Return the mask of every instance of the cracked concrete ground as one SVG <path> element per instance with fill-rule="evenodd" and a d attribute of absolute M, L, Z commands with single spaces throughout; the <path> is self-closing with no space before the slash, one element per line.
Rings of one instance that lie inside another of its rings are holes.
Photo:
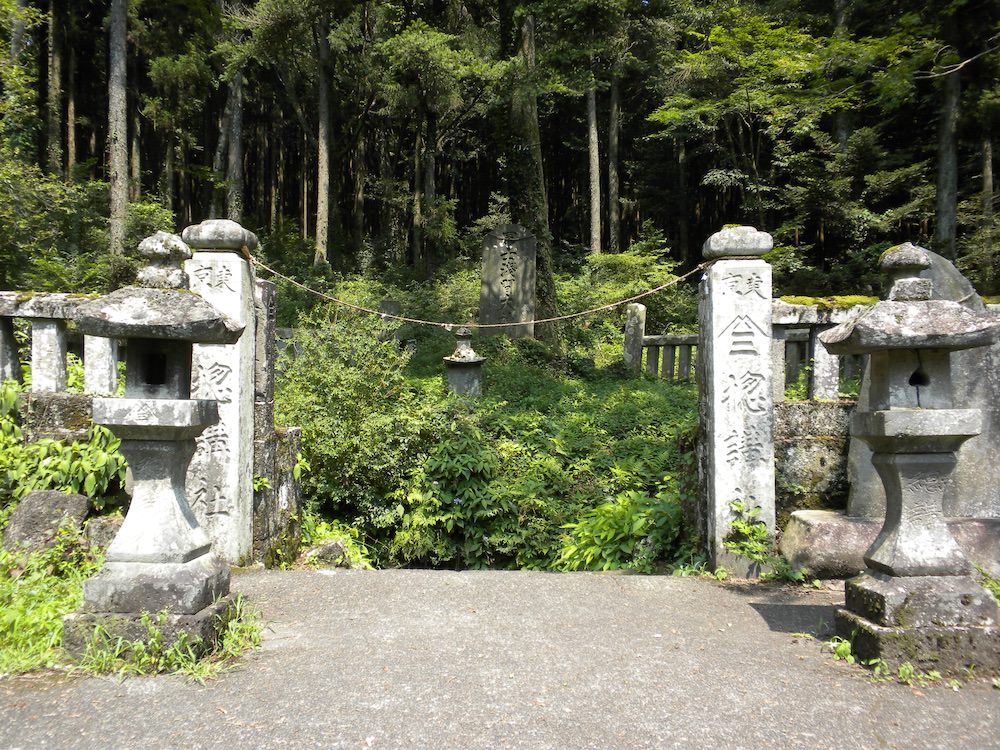
<path fill-rule="evenodd" d="M 39 675 L 0 680 L 0 748 L 234 748 L 238 747 L 397 748 L 837 748 L 1000 748 L 1000 692 L 984 680 L 969 681 L 959 692 L 939 684 L 923 688 L 871 681 L 866 671 L 835 661 L 805 632 L 826 636 L 841 590 L 720 585 L 706 580 L 652 576 L 515 572 L 341 571 L 251 572 L 234 576 L 234 586 L 259 604 L 268 623 L 262 649 L 233 671 L 201 686 L 175 677 L 113 679 Z"/>

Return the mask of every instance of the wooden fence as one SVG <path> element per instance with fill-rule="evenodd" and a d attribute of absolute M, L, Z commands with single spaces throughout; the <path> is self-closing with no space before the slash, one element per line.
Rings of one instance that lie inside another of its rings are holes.
<path fill-rule="evenodd" d="M 786 386 L 797 381 L 806 370 L 808 377 L 806 394 L 810 399 L 837 400 L 845 381 L 860 378 L 863 368 L 863 357 L 838 357 L 827 352 L 818 339 L 818 333 L 842 322 L 859 311 L 861 307 L 837 308 L 793 304 L 772 300 L 772 365 L 775 372 L 773 397 L 776 402 L 784 400 Z M 651 335 L 645 333 L 645 306 L 636 303 L 628 306 L 626 313 L 624 356 L 626 366 L 636 372 L 644 371 L 650 375 L 673 381 L 691 381 L 696 378 L 698 333 Z"/>

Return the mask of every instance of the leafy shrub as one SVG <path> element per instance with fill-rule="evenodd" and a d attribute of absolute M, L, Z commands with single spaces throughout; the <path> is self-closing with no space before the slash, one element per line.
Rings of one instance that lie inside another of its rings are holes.
<path fill-rule="evenodd" d="M 419 390 L 403 376 L 408 357 L 392 340 L 378 340 L 385 328 L 365 318 L 333 319 L 332 311 L 324 310 L 308 318 L 281 361 L 276 386 L 276 416 L 279 422 L 303 427 L 303 456 L 311 468 L 302 485 L 314 508 L 347 520 L 370 519 L 380 515 L 385 496 L 404 481 L 417 456 L 426 450 L 434 434 L 440 427 L 428 402 L 420 398 Z"/>
<path fill-rule="evenodd" d="M 302 547 L 308 547 L 329 540 L 339 540 L 343 545 L 345 557 L 351 568 L 370 568 L 369 553 L 360 537 L 360 533 L 358 529 L 341 521 L 323 519 L 311 512 L 305 512 L 302 517 L 301 529 L 302 537 Z"/>
<path fill-rule="evenodd" d="M 672 550 L 682 531 L 682 512 L 676 497 L 665 491 L 657 494 L 656 499 L 635 491 L 619 493 L 614 500 L 587 511 L 579 521 L 563 525 L 570 531 L 556 565 L 564 570 L 607 570 L 629 568 L 647 572 L 652 572 L 653 562 Z"/>
<path fill-rule="evenodd" d="M 748 560 L 753 564 L 750 572 L 762 573 L 761 578 L 801 582 L 805 580 L 804 571 L 794 569 L 782 555 L 777 552 L 775 544 L 764 523 L 756 518 L 762 510 L 759 506 L 752 507 L 741 501 L 734 501 L 729 504 L 734 514 L 729 532 L 723 541 L 724 547 L 735 555 Z"/>
<path fill-rule="evenodd" d="M 312 468 L 304 483 L 307 504 L 327 517 L 353 526 L 375 565 L 565 569 L 571 563 L 562 556 L 573 535 L 566 524 L 588 524 L 591 513 L 610 497 L 628 497 L 644 521 L 629 532 L 636 546 L 626 557 L 615 553 L 616 565 L 649 570 L 654 559 L 670 558 L 680 541 L 679 493 L 670 478 L 682 463 L 677 436 L 690 433 L 697 419 L 692 386 L 651 380 L 617 380 L 593 371 L 585 381 L 566 375 L 559 350 L 532 340 L 512 342 L 502 337 L 479 339 L 474 346 L 488 357 L 483 397 L 472 403 L 444 391 L 441 357 L 453 351 L 454 335 L 440 329 L 422 329 L 416 355 L 402 353 L 392 341 L 379 341 L 382 326 L 342 315 L 335 321 L 327 314 L 306 318 L 311 329 L 297 339 L 298 355 L 283 360 L 276 399 L 280 420 L 303 426 L 303 456 Z"/>
<path fill-rule="evenodd" d="M 47 438 L 25 445 L 18 422 L 17 403 L 19 386 L 11 380 L 0 385 L 0 501 L 4 498 L 18 500 L 32 490 L 52 489 L 83 494 L 91 498 L 92 505 L 99 510 L 104 506 L 107 496 L 114 493 L 124 482 L 127 463 L 119 451 L 120 441 L 105 427 L 92 424 L 86 440 L 68 443 Z"/>

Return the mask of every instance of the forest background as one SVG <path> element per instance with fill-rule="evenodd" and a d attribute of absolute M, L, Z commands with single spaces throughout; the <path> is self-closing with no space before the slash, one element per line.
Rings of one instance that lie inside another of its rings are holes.
<path fill-rule="evenodd" d="M 911 239 L 956 260 L 986 294 L 997 292 L 992 136 L 1000 119 L 1000 7 L 993 0 L 701 2 L 686 0 L 419 0 L 388 2 L 337 0 L 0 0 L 4 54 L 0 55 L 0 288 L 103 289 L 128 281 L 136 241 L 150 228 L 178 228 L 210 216 L 229 216 L 259 233 L 268 261 L 296 277 L 352 273 L 421 281 L 476 262 L 482 236 L 502 220 L 523 223 L 539 238 L 539 312 L 556 312 L 553 275 L 577 272 L 596 253 L 615 253 L 654 237 L 655 252 L 684 271 L 698 262 L 701 241 L 726 223 L 750 223 L 774 234 L 778 287 L 795 293 L 872 292 L 873 258 L 889 244 Z"/>

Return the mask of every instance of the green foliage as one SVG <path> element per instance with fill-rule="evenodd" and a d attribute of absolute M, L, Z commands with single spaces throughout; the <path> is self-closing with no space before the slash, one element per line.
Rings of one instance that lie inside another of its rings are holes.
<path fill-rule="evenodd" d="M 340 521 L 323 519 L 314 513 L 305 512 L 302 517 L 301 530 L 303 547 L 309 547 L 330 540 L 338 540 L 343 544 L 347 567 L 366 569 L 371 567 L 368 550 L 360 536 L 358 529 Z M 310 563 L 315 562 L 307 554 L 305 562 Z"/>
<path fill-rule="evenodd" d="M 788 401 L 808 401 L 808 389 L 811 370 L 811 366 L 804 366 L 799 371 L 798 376 L 795 381 L 786 383 L 785 392 L 785 399 Z"/>
<path fill-rule="evenodd" d="M 454 350 L 454 335 L 442 330 L 414 329 L 420 337 L 414 357 L 400 352 L 394 342 L 379 342 L 381 327 L 352 318 L 313 318 L 320 330 L 299 337 L 300 354 L 283 362 L 276 399 L 281 420 L 304 427 L 303 456 L 312 469 L 303 481 L 308 505 L 356 531 L 375 565 L 427 565 L 443 567 L 560 568 L 585 566 L 563 550 L 599 520 L 609 499 L 618 498 L 636 514 L 628 523 L 628 539 L 616 538 L 600 556 L 601 564 L 649 570 L 655 560 L 672 559 L 681 540 L 680 493 L 671 478 L 687 457 L 679 448 L 678 434 L 688 434 L 697 420 L 691 386 L 656 381 L 618 381 L 592 369 L 585 380 L 566 374 L 570 360 L 558 350 L 534 340 L 480 339 L 474 345 L 489 358 L 483 397 L 473 403 L 447 394 L 442 387 L 441 358 Z M 421 296 L 431 289 L 422 285 L 407 304 L 433 306 L 433 298 Z M 587 544 L 601 544 L 593 534 Z"/>
<path fill-rule="evenodd" d="M 563 525 L 569 532 L 556 566 L 566 570 L 607 570 L 627 568 L 652 573 L 654 561 L 661 559 L 672 552 L 682 533 L 682 511 L 675 494 L 665 488 L 655 498 L 633 491 L 621 492 L 613 501 L 604 503 L 585 513 L 579 521 Z"/>
<path fill-rule="evenodd" d="M 982 586 L 991 592 L 996 599 L 1000 600 L 1000 579 L 992 575 L 981 565 L 975 564 L 974 566 L 977 572 L 977 580 Z"/>
<path fill-rule="evenodd" d="M 86 541 L 80 531 L 64 528 L 59 531 L 56 544 L 49 549 L 28 555 L 16 554 L 0 547 L 0 674 L 22 672 L 44 667 L 51 667 L 63 660 L 60 651 L 63 616 L 78 608 L 82 602 L 82 582 L 97 572 L 101 562 L 99 555 Z"/>
<path fill-rule="evenodd" d="M 163 629 L 168 613 L 163 611 L 154 616 L 147 612 L 141 613 L 141 623 L 146 630 L 145 637 L 132 641 L 111 637 L 104 628 L 98 625 L 75 669 L 91 674 L 114 673 L 121 676 L 169 673 L 181 674 L 200 683 L 233 666 L 235 661 L 246 652 L 258 648 L 261 642 L 262 618 L 259 610 L 251 606 L 242 594 L 238 594 L 233 601 L 231 609 L 219 617 L 216 626 L 219 632 L 219 640 L 212 649 L 204 653 L 204 645 L 181 631 L 173 642 L 168 645 L 164 639 Z"/>
<path fill-rule="evenodd" d="M 23 443 L 17 412 L 17 395 L 20 388 L 10 380 L 0 385 L 0 497 L 4 505 L 10 500 L 18 500 L 32 490 L 52 489 L 83 494 L 91 498 L 92 505 L 98 510 L 104 507 L 108 495 L 112 494 L 123 484 L 127 463 L 119 451 L 120 442 L 105 426 L 91 425 L 86 440 L 67 443 L 50 439 L 44 439 L 28 444 Z"/>
<path fill-rule="evenodd" d="M 851 664 L 855 663 L 855 657 L 852 650 L 852 642 L 839 636 L 835 636 L 825 644 L 832 654 L 835 660 Z"/>
<path fill-rule="evenodd" d="M 736 556 L 749 560 L 753 563 L 752 572 L 760 572 L 763 579 L 805 582 L 804 571 L 794 569 L 777 551 L 765 524 L 757 518 L 761 511 L 760 506 L 752 506 L 742 501 L 732 501 L 729 506 L 733 514 L 729 532 L 723 540 L 724 547 Z"/>
<path fill-rule="evenodd" d="M 126 231 L 126 257 L 111 257 L 107 251 L 108 192 L 106 183 L 97 181 L 70 182 L 42 173 L 38 167 L 13 159 L 0 148 L 0 288 L 66 292 L 103 292 L 131 283 L 137 270 L 137 246 L 142 239 L 158 230 L 171 230 L 174 225 L 172 213 L 156 202 L 147 200 L 129 204 Z"/>
<path fill-rule="evenodd" d="M 378 340 L 383 328 L 369 319 L 335 319 L 331 310 L 321 311 L 303 320 L 303 327 L 286 351 L 277 380 L 276 415 L 279 422 L 303 426 L 303 456 L 311 469 L 303 479 L 304 490 L 316 509 L 352 518 L 356 515 L 372 518 L 380 514 L 384 497 L 404 480 L 417 455 L 423 451 L 442 424 L 403 373 L 409 355 L 399 351 L 393 340 Z"/>

